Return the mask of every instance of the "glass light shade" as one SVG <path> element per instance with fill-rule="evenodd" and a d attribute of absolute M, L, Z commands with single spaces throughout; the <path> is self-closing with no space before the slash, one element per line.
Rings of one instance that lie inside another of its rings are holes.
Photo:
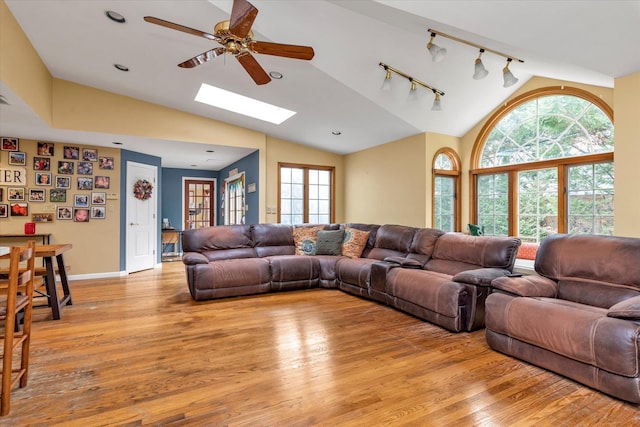
<path fill-rule="evenodd" d="M 503 70 L 503 74 L 504 82 L 503 87 L 508 87 L 512 86 L 517 83 L 519 79 L 514 76 L 509 69 L 507 65 Z"/>
<path fill-rule="evenodd" d="M 427 47 L 431 55 L 434 62 L 441 62 L 445 57 L 447 52 L 446 48 L 441 48 L 435 44 L 433 43 L 429 43 Z"/>
<path fill-rule="evenodd" d="M 416 83 L 412 82 L 411 81 L 411 85 L 409 95 L 409 100 L 414 101 L 418 100 L 418 93 Z"/>
<path fill-rule="evenodd" d="M 480 58 L 477 58 L 475 61 L 473 79 L 478 80 L 485 78 L 489 73 L 484 66 Z"/>
<path fill-rule="evenodd" d="M 387 70 L 386 69 L 386 74 L 385 78 L 381 87 L 381 90 L 386 91 L 390 91 L 391 89 L 391 71 Z"/>
<path fill-rule="evenodd" d="M 440 94 L 436 93 L 435 97 L 431 110 L 434 111 L 440 111 L 442 110 Z"/>

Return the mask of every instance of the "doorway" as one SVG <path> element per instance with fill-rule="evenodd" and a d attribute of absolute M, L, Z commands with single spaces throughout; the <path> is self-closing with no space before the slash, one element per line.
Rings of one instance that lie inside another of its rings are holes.
<path fill-rule="evenodd" d="M 126 165 L 126 190 L 126 272 L 131 273 L 153 268 L 156 264 L 157 227 L 156 216 L 158 203 L 157 192 L 157 177 L 158 171 L 156 166 L 128 161 Z M 137 198 L 132 190 L 138 181 L 142 184 L 146 180 L 152 187 L 150 198 Z"/>
<path fill-rule="evenodd" d="M 185 178 L 183 189 L 183 219 L 184 229 L 194 229 L 207 227 L 215 225 L 215 196 L 216 181 L 199 179 Z"/>

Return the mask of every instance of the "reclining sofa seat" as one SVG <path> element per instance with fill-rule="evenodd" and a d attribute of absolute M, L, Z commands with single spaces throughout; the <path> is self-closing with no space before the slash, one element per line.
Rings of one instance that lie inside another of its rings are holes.
<path fill-rule="evenodd" d="M 493 291 L 486 300 L 486 339 L 491 348 L 560 374 L 598 390 L 630 402 L 640 404 L 640 239 L 608 236 L 556 234 L 546 238 L 541 242 L 534 265 L 535 270 L 540 276 L 532 275 L 519 278 L 498 278 L 492 282 Z"/>

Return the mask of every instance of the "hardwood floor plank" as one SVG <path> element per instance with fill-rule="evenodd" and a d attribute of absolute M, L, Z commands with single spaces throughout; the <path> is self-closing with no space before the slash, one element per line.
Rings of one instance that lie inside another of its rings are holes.
<path fill-rule="evenodd" d="M 202 302 L 192 302 L 186 286 L 184 269 L 180 263 L 164 263 L 162 268 L 125 277 L 71 282 L 75 305 L 63 307 L 61 321 L 51 321 L 48 308 L 35 310 L 29 383 L 26 388 L 13 390 L 11 414 L 0 419 L 0 425 L 99 426 L 173 425 L 180 426 L 353 426 L 396 425 L 429 426 L 595 425 L 602 426 L 640 425 L 639 407 L 607 396 L 552 373 L 490 350 L 482 332 L 454 334 L 391 308 L 334 290 L 315 289 Z"/>

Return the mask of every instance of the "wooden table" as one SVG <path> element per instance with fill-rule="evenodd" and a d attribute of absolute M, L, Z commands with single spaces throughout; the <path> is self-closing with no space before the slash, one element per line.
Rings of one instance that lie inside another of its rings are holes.
<path fill-rule="evenodd" d="M 65 305 L 72 305 L 72 301 L 71 296 L 66 269 L 63 258 L 63 253 L 71 249 L 73 244 L 54 244 L 50 245 L 35 245 L 35 257 L 43 257 L 44 265 L 44 271 L 40 271 L 36 266 L 36 274 L 41 275 L 45 277 L 46 293 L 48 304 L 51 308 L 52 312 L 52 318 L 58 321 L 61 317 L 61 307 Z M 54 265 L 54 257 L 58 270 L 63 292 L 62 297 L 59 297 L 56 283 L 56 269 Z M 0 255 L 0 258 L 8 258 L 8 255 Z"/>
<path fill-rule="evenodd" d="M 34 237 L 42 239 L 42 244 L 47 246 L 50 242 L 51 233 L 44 233 L 26 234 L 22 233 L 16 234 L 9 234 L 1 233 L 0 238 L 13 239 L 21 238 L 25 239 L 33 239 Z"/>

